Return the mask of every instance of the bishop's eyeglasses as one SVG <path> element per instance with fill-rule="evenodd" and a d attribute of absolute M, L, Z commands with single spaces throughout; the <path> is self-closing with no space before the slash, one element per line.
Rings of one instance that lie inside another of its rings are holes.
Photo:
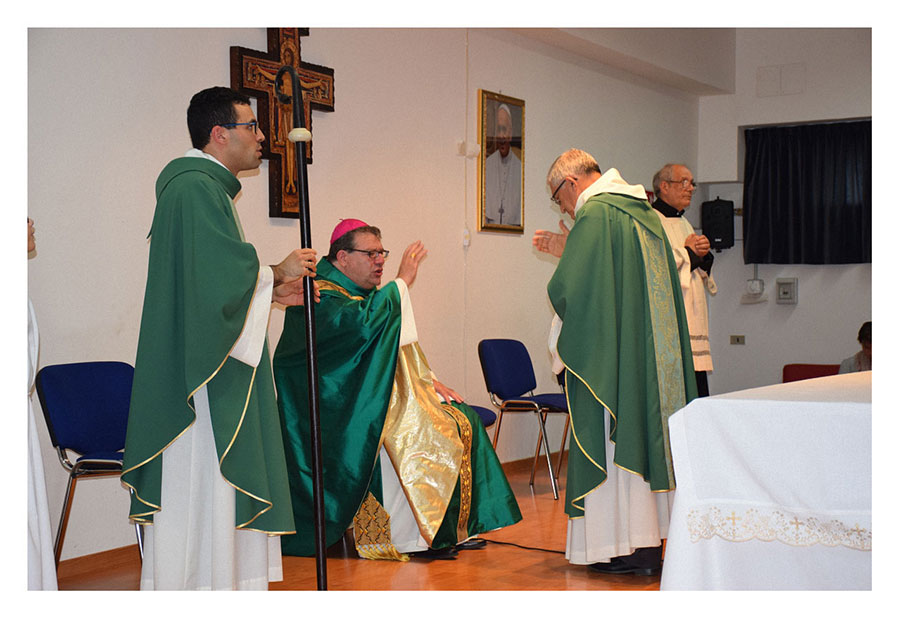
<path fill-rule="evenodd" d="M 386 260 L 390 252 L 389 250 L 370 250 L 350 249 L 345 250 L 351 252 L 355 252 L 367 254 L 368 258 L 373 261 L 377 259 L 380 256 Z"/>

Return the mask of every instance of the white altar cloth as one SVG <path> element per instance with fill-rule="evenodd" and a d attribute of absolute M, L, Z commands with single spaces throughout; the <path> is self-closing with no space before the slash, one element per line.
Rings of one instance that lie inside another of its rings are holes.
<path fill-rule="evenodd" d="M 669 418 L 670 436 L 676 480 L 676 488 L 661 582 L 662 590 L 869 590 L 872 585 L 872 532 L 871 371 L 774 385 L 695 400 Z"/>

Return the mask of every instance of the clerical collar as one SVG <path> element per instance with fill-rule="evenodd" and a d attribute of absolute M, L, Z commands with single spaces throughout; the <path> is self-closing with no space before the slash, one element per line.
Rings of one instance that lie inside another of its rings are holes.
<path fill-rule="evenodd" d="M 207 159 L 212 161 L 218 164 L 227 169 L 225 165 L 212 155 L 201 150 L 200 149 L 192 148 L 185 153 L 184 157 L 198 157 Z"/>
<path fill-rule="evenodd" d="M 655 202 L 652 204 L 653 208 L 660 212 L 667 218 L 682 217 L 684 213 L 683 209 L 680 211 L 667 203 L 660 198 L 657 198 Z"/>
<path fill-rule="evenodd" d="M 323 256 L 317 264 L 317 268 L 316 279 L 323 279 L 328 280 L 340 286 L 346 290 L 352 295 L 362 297 L 366 297 L 377 289 L 376 288 L 364 289 L 354 282 L 350 278 Z"/>
<path fill-rule="evenodd" d="M 601 193 L 610 193 L 627 195 L 642 200 L 646 200 L 647 194 L 642 185 L 629 185 L 621 176 L 616 168 L 610 168 L 605 172 L 591 185 L 582 192 L 577 199 L 574 211 L 575 212 L 590 198 Z"/>

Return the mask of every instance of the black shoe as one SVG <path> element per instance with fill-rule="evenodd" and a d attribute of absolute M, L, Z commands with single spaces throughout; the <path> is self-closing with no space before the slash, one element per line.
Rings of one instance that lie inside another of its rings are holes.
<path fill-rule="evenodd" d="M 456 558 L 459 552 L 453 547 L 447 547 L 449 548 L 437 549 L 428 548 L 428 550 L 409 553 L 410 558 L 434 560 L 452 560 Z"/>
<path fill-rule="evenodd" d="M 659 573 L 662 568 L 634 567 L 614 557 L 613 561 L 605 563 L 596 563 L 586 566 L 591 570 L 599 573 L 608 574 L 633 574 L 647 576 L 651 576 Z"/>
<path fill-rule="evenodd" d="M 459 551 L 465 550 L 480 549 L 486 547 L 487 541 L 483 539 L 473 538 L 460 543 L 455 546 L 455 549 Z"/>

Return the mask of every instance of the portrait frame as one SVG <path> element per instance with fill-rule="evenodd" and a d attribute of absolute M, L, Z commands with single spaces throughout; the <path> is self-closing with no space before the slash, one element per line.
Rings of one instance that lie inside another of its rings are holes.
<path fill-rule="evenodd" d="M 478 230 L 494 231 L 520 234 L 524 233 L 524 161 L 525 100 L 485 90 L 479 88 L 479 142 L 480 146 L 478 180 Z"/>

